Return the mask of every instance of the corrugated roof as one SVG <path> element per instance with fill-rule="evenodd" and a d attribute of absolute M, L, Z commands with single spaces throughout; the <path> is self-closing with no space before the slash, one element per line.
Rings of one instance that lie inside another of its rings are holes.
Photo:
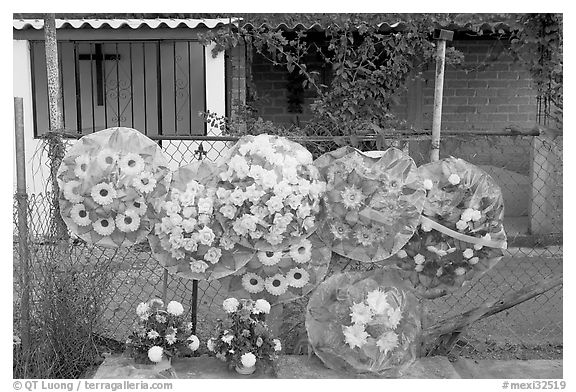
<path fill-rule="evenodd" d="M 74 29 L 89 28 L 97 29 L 102 28 L 109 28 L 116 29 L 124 27 L 129 27 L 133 29 L 137 29 L 146 26 L 150 28 L 156 28 L 163 27 L 174 28 L 185 27 L 193 29 L 202 27 L 211 29 L 224 26 L 235 22 L 235 19 L 140 19 L 56 19 L 56 28 L 70 28 Z M 44 19 L 13 19 L 13 28 L 17 30 L 34 29 L 38 30 L 43 29 L 44 23 Z"/>

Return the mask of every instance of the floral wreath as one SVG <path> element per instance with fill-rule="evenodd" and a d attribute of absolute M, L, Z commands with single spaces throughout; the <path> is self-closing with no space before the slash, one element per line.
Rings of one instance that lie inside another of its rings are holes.
<path fill-rule="evenodd" d="M 165 198 L 170 178 L 168 163 L 159 146 L 140 132 L 130 128 L 118 127 L 103 130 L 80 138 L 66 154 L 61 164 L 57 175 L 60 191 L 59 203 L 62 217 L 70 231 L 88 242 L 110 247 L 129 246 L 141 242 L 152 229 L 150 220 L 158 210 L 159 203 Z"/>

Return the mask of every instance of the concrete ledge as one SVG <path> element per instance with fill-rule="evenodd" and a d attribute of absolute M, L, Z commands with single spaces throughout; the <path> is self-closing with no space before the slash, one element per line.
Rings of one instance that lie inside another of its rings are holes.
<path fill-rule="evenodd" d="M 464 358 L 460 358 L 452 364 L 462 378 L 471 379 L 563 379 L 563 360 L 516 360 L 512 361 L 500 360 L 476 360 Z"/>

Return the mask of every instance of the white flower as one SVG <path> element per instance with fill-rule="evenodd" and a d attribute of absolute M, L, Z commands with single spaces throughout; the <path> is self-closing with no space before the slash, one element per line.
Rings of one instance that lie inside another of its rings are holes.
<path fill-rule="evenodd" d="M 143 171 L 138 175 L 134 178 L 133 183 L 134 188 L 140 192 L 145 193 L 149 193 L 153 191 L 158 181 L 154 177 L 154 173 L 147 171 Z"/>
<path fill-rule="evenodd" d="M 75 162 L 76 166 L 74 170 L 74 174 L 79 178 L 84 180 L 87 176 L 88 170 L 90 163 L 90 157 L 84 154 L 77 157 L 76 156 Z"/>
<path fill-rule="evenodd" d="M 180 202 L 182 206 L 188 207 L 193 205 L 196 197 L 196 193 L 188 190 L 183 193 L 179 194 L 178 198 L 174 197 L 174 192 L 172 195 L 172 200 L 174 201 L 178 201 Z"/>
<path fill-rule="evenodd" d="M 183 208 L 182 209 L 182 214 L 184 218 L 191 218 L 197 215 L 197 211 L 196 207 L 192 206 L 187 206 Z"/>
<path fill-rule="evenodd" d="M 209 351 L 212 352 L 213 352 L 215 348 L 215 344 L 213 339 L 211 337 L 207 342 L 206 344 Z"/>
<path fill-rule="evenodd" d="M 386 355 L 390 351 L 394 350 L 399 344 L 398 336 L 395 332 L 391 331 L 386 331 L 381 335 L 376 344 L 380 351 Z"/>
<path fill-rule="evenodd" d="M 311 253 L 312 245 L 309 240 L 304 238 L 300 243 L 295 244 L 290 247 L 290 253 L 289 251 L 290 256 L 296 263 L 300 264 L 307 263 L 311 258 Z"/>
<path fill-rule="evenodd" d="M 205 271 L 209 266 L 208 264 L 203 261 L 199 260 L 194 260 L 189 263 L 190 265 L 190 270 L 194 273 L 204 273 Z"/>
<path fill-rule="evenodd" d="M 241 361 L 242 365 L 246 368 L 249 368 L 255 366 L 256 362 L 256 357 L 253 353 L 249 352 L 244 354 L 241 356 Z"/>
<path fill-rule="evenodd" d="M 97 153 L 96 160 L 99 165 L 102 169 L 108 169 L 108 168 L 116 163 L 118 159 L 118 154 L 110 149 L 106 148 Z"/>
<path fill-rule="evenodd" d="M 466 229 L 467 227 L 468 229 L 468 223 L 462 220 L 459 220 L 456 224 L 456 228 L 461 231 Z"/>
<path fill-rule="evenodd" d="M 141 317 L 147 314 L 150 309 L 150 306 L 146 303 L 142 302 L 137 306 L 136 311 L 137 315 Z"/>
<path fill-rule="evenodd" d="M 231 344 L 232 340 L 234 339 L 234 335 L 229 334 L 225 334 L 221 339 L 224 343 Z"/>
<path fill-rule="evenodd" d="M 297 288 L 301 288 L 305 286 L 309 282 L 310 276 L 306 270 L 302 268 L 293 268 L 287 272 L 287 283 L 291 286 Z"/>
<path fill-rule="evenodd" d="M 269 302 L 264 299 L 257 299 L 255 302 L 254 307 L 252 311 L 252 313 L 257 314 L 263 313 L 265 314 L 269 314 L 270 312 L 271 306 Z"/>
<path fill-rule="evenodd" d="M 274 185 L 273 190 L 274 188 L 274 194 L 282 199 L 284 199 L 289 196 L 292 192 L 292 186 L 290 186 L 286 181 L 282 181 Z"/>
<path fill-rule="evenodd" d="M 185 231 L 183 232 L 189 233 L 193 232 L 196 226 L 197 222 L 195 219 L 191 218 L 189 219 L 183 219 L 181 223 L 182 229 Z"/>
<path fill-rule="evenodd" d="M 279 252 L 265 251 L 258 251 L 257 254 L 258 259 L 263 265 L 267 266 L 271 266 L 275 265 L 281 260 L 282 256 L 282 252 L 278 251 Z"/>
<path fill-rule="evenodd" d="M 234 248 L 235 242 L 228 236 L 222 236 L 219 241 L 219 245 L 225 250 L 230 250 Z"/>
<path fill-rule="evenodd" d="M 429 223 L 425 222 L 424 222 L 422 223 L 421 224 L 421 229 L 425 232 L 430 232 L 432 229 L 431 225 Z"/>
<path fill-rule="evenodd" d="M 266 278 L 265 283 L 265 287 L 268 292 L 273 295 L 279 296 L 285 293 L 287 289 L 288 285 L 285 277 L 281 274 L 277 274 L 273 276 Z"/>
<path fill-rule="evenodd" d="M 63 194 L 66 199 L 72 203 L 76 204 L 77 203 L 81 203 L 84 199 L 84 197 L 80 195 L 79 190 L 80 192 L 81 182 L 73 180 L 64 184 L 63 190 Z"/>
<path fill-rule="evenodd" d="M 259 202 L 261 197 L 265 195 L 266 192 L 257 188 L 256 184 L 251 184 L 253 185 L 248 186 L 245 191 L 244 193 L 244 197 L 248 200 L 253 203 L 257 203 Z"/>
<path fill-rule="evenodd" d="M 246 199 L 246 196 L 244 192 L 240 188 L 236 188 L 230 195 L 229 197 L 229 201 L 233 204 L 237 206 L 242 206 L 242 205 Z"/>
<path fill-rule="evenodd" d="M 371 321 L 372 317 L 372 313 L 371 308 L 362 302 L 358 303 L 355 303 L 350 307 L 351 313 L 350 312 L 351 320 L 354 324 L 361 324 L 363 325 Z"/>
<path fill-rule="evenodd" d="M 459 276 L 464 275 L 466 273 L 466 269 L 462 267 L 459 267 L 454 270 L 454 273 Z"/>
<path fill-rule="evenodd" d="M 158 332 L 154 330 L 150 330 L 147 334 L 147 337 L 152 340 L 158 338 L 160 336 Z"/>
<path fill-rule="evenodd" d="M 449 180 L 450 184 L 455 185 L 459 184 L 461 179 L 460 178 L 458 174 L 452 173 L 448 178 L 448 182 Z"/>
<path fill-rule="evenodd" d="M 423 182 L 423 187 L 427 190 L 431 190 L 433 188 L 433 184 L 432 180 L 429 179 L 425 179 Z"/>
<path fill-rule="evenodd" d="M 392 329 L 395 329 L 398 325 L 400 321 L 402 318 L 402 313 L 400 309 L 398 308 L 394 309 L 390 308 L 388 310 L 388 321 L 387 326 Z"/>
<path fill-rule="evenodd" d="M 471 220 L 475 210 L 471 208 L 468 208 L 464 210 L 461 215 L 461 220 L 465 222 L 469 222 Z"/>
<path fill-rule="evenodd" d="M 359 208 L 364 198 L 364 196 L 361 189 L 357 188 L 353 185 L 349 187 L 345 187 L 343 191 L 341 191 L 342 202 L 347 209 L 354 209 Z"/>
<path fill-rule="evenodd" d="M 77 225 L 82 226 L 87 226 L 91 224 L 92 223 L 90 219 L 89 215 L 85 208 L 84 204 L 80 203 L 73 205 L 73 206 L 70 211 L 70 215 L 72 219 Z"/>
<path fill-rule="evenodd" d="M 187 338 L 188 339 L 186 340 L 191 342 L 188 344 L 188 346 L 191 351 L 195 351 L 199 348 L 200 344 L 199 338 L 195 335 L 192 335 Z"/>
<path fill-rule="evenodd" d="M 279 244 L 282 243 L 283 239 L 283 235 L 274 233 L 270 233 L 264 236 L 264 237 L 267 242 L 274 246 Z"/>
<path fill-rule="evenodd" d="M 165 316 L 157 314 L 155 317 L 156 321 L 160 323 L 166 323 L 167 320 Z"/>
<path fill-rule="evenodd" d="M 479 257 L 473 257 L 468 260 L 468 262 L 469 264 L 474 265 L 478 263 L 479 261 Z"/>
<path fill-rule="evenodd" d="M 231 297 L 223 301 L 223 306 L 224 310 L 228 313 L 232 313 L 237 311 L 240 304 L 238 300 L 235 298 Z"/>
<path fill-rule="evenodd" d="M 416 264 L 421 264 L 425 262 L 425 257 L 421 254 L 416 254 L 418 255 L 414 256 L 414 260 Z"/>
<path fill-rule="evenodd" d="M 201 228 L 198 232 L 199 237 L 198 238 L 199 242 L 205 245 L 211 246 L 215 238 L 215 235 L 211 228 L 207 227 Z"/>
<path fill-rule="evenodd" d="M 282 349 L 281 341 L 278 339 L 273 339 L 274 346 L 274 350 L 277 351 L 281 351 Z"/>
<path fill-rule="evenodd" d="M 401 259 L 406 258 L 407 256 L 407 254 L 405 250 L 404 249 L 400 249 L 397 253 L 397 256 Z"/>
<path fill-rule="evenodd" d="M 342 222 L 336 221 L 330 225 L 330 230 L 333 235 L 337 240 L 341 240 L 347 238 L 350 231 L 349 227 L 344 223 Z"/>
<path fill-rule="evenodd" d="M 165 339 L 169 345 L 176 343 L 177 339 L 175 334 L 169 334 L 165 336 Z"/>
<path fill-rule="evenodd" d="M 479 244 L 474 244 L 474 249 L 477 250 L 481 250 L 483 247 L 483 245 Z"/>
<path fill-rule="evenodd" d="M 310 216 L 305 218 L 302 224 L 302 226 L 305 231 L 309 231 L 314 227 L 315 223 L 315 218 L 312 216 Z"/>
<path fill-rule="evenodd" d="M 367 302 L 369 306 L 372 310 L 374 314 L 383 314 L 390 309 L 390 305 L 388 302 L 388 293 L 384 292 L 379 289 L 377 289 L 368 293 L 366 302 Z"/>
<path fill-rule="evenodd" d="M 281 197 L 277 196 L 273 196 L 265 203 L 270 213 L 274 213 L 283 209 L 284 207 L 283 201 Z"/>
<path fill-rule="evenodd" d="M 139 154 L 133 153 L 128 153 L 122 157 L 118 162 L 121 172 L 126 175 L 131 176 L 137 175 L 144 170 L 145 166 L 145 162 Z"/>
<path fill-rule="evenodd" d="M 262 185 L 264 189 L 269 189 L 274 187 L 274 186 L 277 182 L 277 175 L 275 171 L 273 170 L 264 170 L 262 179 L 261 180 L 261 185 Z"/>
<path fill-rule="evenodd" d="M 436 272 L 436 276 L 438 277 L 442 276 L 443 272 L 443 268 L 441 267 L 439 268 L 438 268 Z"/>
<path fill-rule="evenodd" d="M 161 362 L 163 355 L 163 348 L 159 346 L 152 346 L 148 351 L 148 357 L 151 361 L 156 363 Z"/>
<path fill-rule="evenodd" d="M 213 247 L 210 247 L 204 256 L 204 259 L 212 264 L 216 264 L 220 260 L 222 253 L 221 249 Z"/>
<path fill-rule="evenodd" d="M 239 179 L 242 179 L 249 175 L 249 166 L 245 158 L 239 155 L 235 155 L 229 160 L 228 165 L 228 167 L 235 172 Z"/>
<path fill-rule="evenodd" d="M 220 187 L 218 187 L 216 191 L 216 195 L 219 200 L 223 203 L 227 203 L 229 197 L 232 192 L 233 191 Z"/>
<path fill-rule="evenodd" d="M 237 208 L 230 204 L 224 204 L 221 208 L 220 206 L 219 212 L 225 217 L 229 219 L 233 219 L 236 213 L 237 209 Z"/>
<path fill-rule="evenodd" d="M 180 303 L 176 301 L 170 301 L 168 304 L 166 309 L 168 313 L 169 313 L 175 316 L 179 316 L 183 314 L 184 313 L 184 309 L 181 303 Z"/>
<path fill-rule="evenodd" d="M 358 347 L 360 348 L 367 343 L 368 334 L 365 330 L 363 324 L 354 324 L 351 326 L 343 326 L 343 332 L 345 339 L 346 343 L 352 348 Z"/>
<path fill-rule="evenodd" d="M 473 250 L 469 248 L 468 247 L 465 251 L 464 249 L 463 255 L 466 259 L 470 259 L 474 254 Z"/>
<path fill-rule="evenodd" d="M 261 292 L 264 288 L 264 280 L 258 275 L 254 273 L 247 273 L 242 276 L 242 284 L 243 288 L 251 294 L 255 294 Z"/>
<path fill-rule="evenodd" d="M 211 214 L 213 209 L 213 199 L 208 197 L 206 198 L 200 198 L 197 203 L 198 211 L 199 214 Z"/>
<path fill-rule="evenodd" d="M 173 200 L 165 202 L 163 206 L 166 211 L 167 215 L 173 215 L 177 214 L 181 211 L 181 207 L 179 203 Z"/>
<path fill-rule="evenodd" d="M 111 204 L 116 196 L 117 196 L 116 191 L 110 184 L 103 182 L 92 187 L 91 191 L 91 195 L 95 202 L 103 206 Z"/>
<path fill-rule="evenodd" d="M 415 271 L 418 272 L 422 272 L 424 268 L 424 265 L 422 264 L 417 264 L 415 267 Z"/>
<path fill-rule="evenodd" d="M 120 231 L 125 232 L 134 232 L 139 228 L 140 224 L 140 218 L 137 212 L 133 210 L 126 210 L 124 214 L 118 214 L 115 219 L 116 225 Z"/>
<path fill-rule="evenodd" d="M 288 204 L 293 210 L 297 210 L 302 203 L 303 196 L 300 194 L 292 194 L 286 199 Z"/>
<path fill-rule="evenodd" d="M 302 203 L 298 208 L 297 213 L 296 213 L 298 218 L 303 219 L 307 217 L 311 214 L 311 207 L 309 203 Z"/>
<path fill-rule="evenodd" d="M 93 228 L 95 232 L 102 236 L 108 236 L 112 234 L 114 232 L 115 228 L 114 220 L 111 218 L 99 218 L 98 220 L 92 223 Z"/>
<path fill-rule="evenodd" d="M 139 216 L 143 216 L 147 211 L 147 206 L 143 197 L 140 197 L 132 201 L 127 204 L 127 209 L 134 210 Z"/>

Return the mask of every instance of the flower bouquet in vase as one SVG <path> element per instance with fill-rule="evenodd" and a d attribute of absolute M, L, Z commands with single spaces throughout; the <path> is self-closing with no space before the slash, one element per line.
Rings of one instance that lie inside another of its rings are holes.
<path fill-rule="evenodd" d="M 503 256 L 502 250 L 507 248 L 506 236 L 503 226 L 504 207 L 501 189 L 490 176 L 479 168 L 461 159 L 452 157 L 424 165 L 418 169 L 427 193 L 420 225 L 417 231 L 406 245 L 397 253 L 392 261 L 402 269 L 402 274 L 425 296 L 456 289 L 493 267 Z"/>
<path fill-rule="evenodd" d="M 59 204 L 62 217 L 71 232 L 87 242 L 110 247 L 129 246 L 143 241 L 152 229 L 151 219 L 159 210 L 159 205 L 167 194 L 170 177 L 168 163 L 159 146 L 140 132 L 129 128 L 118 127 L 104 130 L 83 137 L 76 142 L 66 154 L 59 168 L 57 176 L 60 190 Z"/>
<path fill-rule="evenodd" d="M 377 157 L 367 155 L 351 147 L 344 147 L 320 156 L 314 163 L 327 183 L 327 190 L 325 195 L 326 219 L 318 231 L 327 243 L 331 243 L 333 252 L 351 259 L 363 262 L 376 262 L 386 259 L 399 250 L 410 239 L 418 224 L 425 197 L 425 192 L 412 159 L 400 150 L 393 148 L 389 148 Z"/>
<path fill-rule="evenodd" d="M 259 365 L 270 365 L 277 357 L 282 348 L 280 340 L 273 337 L 265 321 L 266 314 L 269 314 L 271 306 L 265 299 L 259 299 L 255 301 L 248 299 L 237 299 L 232 297 L 227 299 L 223 302 L 223 307 L 229 319 L 225 321 L 219 320 L 216 336 L 208 340 L 207 345 L 208 350 L 219 359 L 228 363 L 228 367 L 241 374 L 252 374 Z"/>
<path fill-rule="evenodd" d="M 137 363 L 155 365 L 160 371 L 170 367 L 171 358 L 192 354 L 198 349 L 200 343 L 198 337 L 192 333 L 193 327 L 192 322 L 185 322 L 183 305 L 176 301 L 170 301 L 165 308 L 163 301 L 159 299 L 152 299 L 138 305 L 136 311 L 138 317 L 137 326 L 126 342 L 127 352 Z"/>
<path fill-rule="evenodd" d="M 155 222 L 154 231 L 148 238 L 155 256 L 170 273 L 189 279 L 210 280 L 219 279 L 235 272 L 248 262 L 254 254 L 254 250 L 235 244 L 223 231 L 222 226 L 217 222 L 215 201 L 217 189 L 214 185 L 215 167 L 212 163 L 202 160 L 179 168 L 173 175 L 169 194 L 166 200 L 160 204 L 160 211 Z"/>
<path fill-rule="evenodd" d="M 309 341 L 315 353 L 328 368 L 353 373 L 371 373 L 386 377 L 397 377 L 415 360 L 421 331 L 421 314 L 417 298 L 412 294 L 411 289 L 403 280 L 395 268 L 379 269 L 374 271 L 339 273 L 332 276 L 319 285 L 311 297 L 306 310 L 306 327 Z"/>

